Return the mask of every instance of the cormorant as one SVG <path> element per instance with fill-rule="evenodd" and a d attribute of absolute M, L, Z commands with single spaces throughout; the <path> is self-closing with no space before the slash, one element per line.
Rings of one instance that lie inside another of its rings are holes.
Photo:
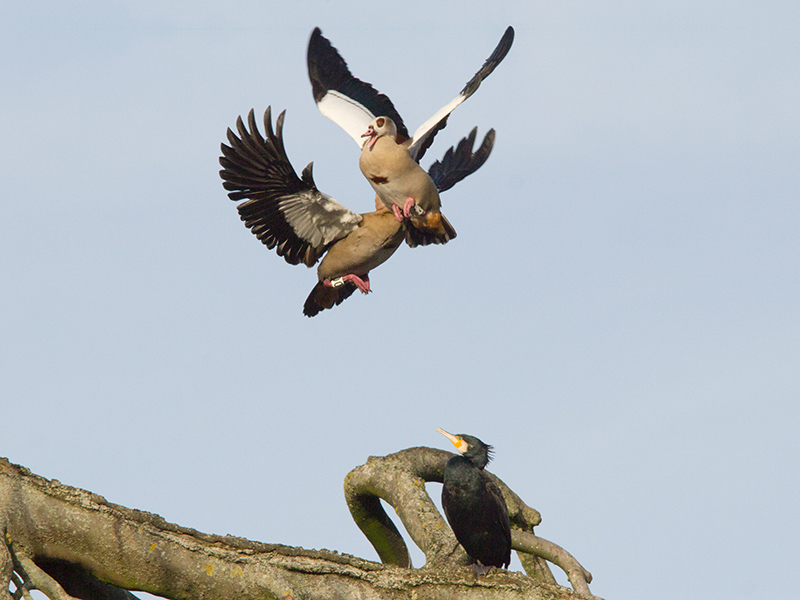
<path fill-rule="evenodd" d="M 506 568 L 510 564 L 511 536 L 508 510 L 499 488 L 483 469 L 491 458 L 492 447 L 473 436 L 463 434 L 453 435 L 438 427 L 438 432 L 446 436 L 453 443 L 460 455 L 450 458 L 445 466 L 442 496 L 442 504 L 447 519 L 457 539 L 469 556 L 475 577 L 487 573 L 491 566 Z"/>

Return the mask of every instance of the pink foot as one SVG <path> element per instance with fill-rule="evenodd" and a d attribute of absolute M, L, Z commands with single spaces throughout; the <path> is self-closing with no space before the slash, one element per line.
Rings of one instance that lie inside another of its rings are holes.
<path fill-rule="evenodd" d="M 392 210 L 396 219 L 399 223 L 403 221 L 403 213 L 400 208 L 396 205 L 392 205 Z"/>
<path fill-rule="evenodd" d="M 415 204 L 415 200 L 413 198 L 409 197 L 406 201 L 404 206 L 403 209 L 403 214 L 406 218 L 410 216 L 410 211 L 411 207 Z"/>
<path fill-rule="evenodd" d="M 329 287 L 339 287 L 349 282 L 354 284 L 362 293 L 366 294 L 370 292 L 370 283 L 368 274 L 365 274 L 362 278 L 354 274 L 347 274 L 347 275 L 331 280 L 323 280 L 323 284 Z"/>
<path fill-rule="evenodd" d="M 353 283 L 362 293 L 366 294 L 370 292 L 370 283 L 369 278 L 367 273 L 361 278 L 354 274 L 348 274 L 343 277 L 344 281 Z"/>

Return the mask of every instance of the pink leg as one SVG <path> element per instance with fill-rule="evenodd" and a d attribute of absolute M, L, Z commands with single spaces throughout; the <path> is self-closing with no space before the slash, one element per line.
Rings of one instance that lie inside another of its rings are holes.
<path fill-rule="evenodd" d="M 403 213 L 400 208 L 396 205 L 392 205 L 392 210 L 394 214 L 396 219 L 399 223 L 403 221 Z"/>
<path fill-rule="evenodd" d="M 349 282 L 354 284 L 362 293 L 366 294 L 370 292 L 370 283 L 368 274 L 365 274 L 362 278 L 354 274 L 348 274 L 333 280 L 326 279 L 322 282 L 325 286 L 332 287 L 339 287 Z"/>
<path fill-rule="evenodd" d="M 404 206 L 403 209 L 403 214 L 406 218 L 410 216 L 410 211 L 411 207 L 415 204 L 415 200 L 413 198 L 409 197 L 406 201 Z"/>
<path fill-rule="evenodd" d="M 348 274 L 343 277 L 344 281 L 348 281 L 354 284 L 362 293 L 366 294 L 370 292 L 370 283 L 368 274 L 363 275 L 363 279 L 354 274 Z"/>

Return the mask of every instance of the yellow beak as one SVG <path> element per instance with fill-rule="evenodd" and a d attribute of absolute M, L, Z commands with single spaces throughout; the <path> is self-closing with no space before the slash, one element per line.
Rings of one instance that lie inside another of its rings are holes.
<path fill-rule="evenodd" d="M 462 454 L 467 451 L 468 445 L 463 439 L 455 435 L 448 432 L 441 428 L 437 428 L 436 431 L 440 433 L 449 439 L 453 444 L 458 452 Z"/>

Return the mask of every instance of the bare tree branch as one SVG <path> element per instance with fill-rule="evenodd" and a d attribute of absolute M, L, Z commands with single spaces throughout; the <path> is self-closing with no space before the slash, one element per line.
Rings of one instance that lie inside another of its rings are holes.
<path fill-rule="evenodd" d="M 512 547 L 520 553 L 526 552 L 542 558 L 559 566 L 564 570 L 575 591 L 583 597 L 591 597 L 588 585 L 592 579 L 591 573 L 581 566 L 573 556 L 561 547 L 543 538 L 536 536 L 531 532 L 512 530 Z"/>
<path fill-rule="evenodd" d="M 157 515 L 114 505 L 100 496 L 31 474 L 28 470 L 0 458 L 0 528 L 5 542 L 0 547 L 0 597 L 4 600 L 23 595 L 27 577 L 38 578 L 28 584 L 43 587 L 46 594 L 55 600 L 62 592 L 76 598 L 96 598 L 72 591 L 69 580 L 79 574 L 126 595 L 125 590 L 140 590 L 175 600 L 226 600 L 244 597 L 252 599 L 314 598 L 323 600 L 356 597 L 366 600 L 396 600 L 414 597 L 436 600 L 455 597 L 478 600 L 535 599 L 561 600 L 576 597 L 567 588 L 535 581 L 520 573 L 496 572 L 475 581 L 467 568 L 443 568 L 410 569 L 381 564 L 325 550 L 318 551 L 256 542 L 230 536 L 214 536 L 169 523 Z M 48 582 L 43 573 L 59 584 L 61 591 Z M 17 556 L 19 564 L 15 567 L 11 556 Z M 10 587 L 17 588 L 13 596 Z"/>
<path fill-rule="evenodd" d="M 14 572 L 13 562 L 9 551 L 5 543 L 0 544 L 0 600 L 18 600 L 26 591 L 21 580 Z M 12 582 L 16 589 L 12 595 L 9 587 Z"/>
<path fill-rule="evenodd" d="M 415 447 L 382 457 L 369 457 L 366 463 L 350 472 L 345 479 L 345 498 L 356 523 L 375 548 L 383 563 L 410 566 L 407 548 L 400 534 L 380 504 L 378 497 L 393 506 L 410 536 L 426 556 L 426 565 L 454 567 L 468 564 L 468 559 L 426 491 L 425 482 L 443 482 L 445 463 L 454 455 L 442 450 L 423 447 Z M 533 528 L 541 522 L 540 513 L 525 504 L 502 480 L 489 473 L 500 488 L 506 501 L 512 526 L 512 546 L 519 554 L 528 553 L 556 564 L 565 571 L 575 591 L 586 597 L 591 597 L 588 585 L 592 576 L 567 552 L 555 544 L 534 535 Z M 545 562 L 526 560 L 523 565 L 530 576 L 549 583 L 555 582 Z"/>
<path fill-rule="evenodd" d="M 68 594 L 59 583 L 39 567 L 33 560 L 28 557 L 26 553 L 18 548 L 14 548 L 14 544 L 12 541 L 9 545 L 17 570 L 21 572 L 25 581 L 30 583 L 23 584 L 22 590 L 29 588 L 40 590 L 52 600 L 77 600 Z"/>
<path fill-rule="evenodd" d="M 523 552 L 517 552 L 517 555 L 526 573 L 533 579 L 549 584 L 555 585 L 557 582 L 550 569 L 546 560 L 536 555 Z"/>

